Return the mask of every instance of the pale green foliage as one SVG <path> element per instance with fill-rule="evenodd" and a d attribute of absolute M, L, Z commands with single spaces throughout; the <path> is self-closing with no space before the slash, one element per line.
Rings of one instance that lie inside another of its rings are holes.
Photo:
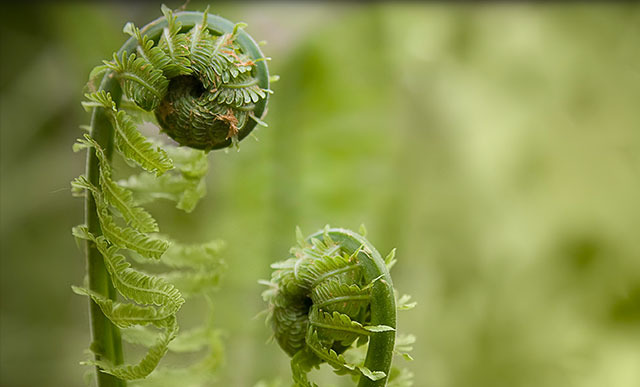
<path fill-rule="evenodd" d="M 312 368 L 317 367 L 319 360 L 310 350 L 305 349 L 297 352 L 292 358 L 291 363 L 292 376 L 295 387 L 317 387 L 316 384 L 308 380 L 307 375 Z"/>
<path fill-rule="evenodd" d="M 399 368 L 393 367 L 390 372 L 389 381 L 388 379 L 387 387 L 410 387 L 414 385 L 413 380 L 414 374 L 407 368 Z"/>
<path fill-rule="evenodd" d="M 88 296 L 92 298 L 100 307 L 104 314 L 117 326 L 121 328 L 127 328 L 138 325 L 143 325 L 152 324 L 158 327 L 166 327 L 170 319 L 175 314 L 175 310 L 169 307 L 156 308 L 152 306 L 145 306 L 129 303 L 122 303 L 114 301 L 88 289 L 73 286 L 72 288 L 76 294 Z"/>
<path fill-rule="evenodd" d="M 411 296 L 405 294 L 398 298 L 397 302 L 397 306 L 398 310 L 409 310 L 414 308 L 417 304 L 417 302 L 410 302 L 411 298 Z"/>
<path fill-rule="evenodd" d="M 220 253 L 225 247 L 225 243 L 221 240 L 215 240 L 204 243 L 198 244 L 187 244 L 173 243 L 163 257 L 162 263 L 170 267 L 177 268 L 202 268 L 223 265 L 223 261 L 219 257 Z"/>
<path fill-rule="evenodd" d="M 397 335 L 394 351 L 398 354 L 402 355 L 405 359 L 410 360 L 414 360 L 408 353 L 413 350 L 413 345 L 416 340 L 415 336 L 410 334 Z"/>
<path fill-rule="evenodd" d="M 224 245 L 221 241 L 216 240 L 199 244 L 185 244 L 173 242 L 170 247 L 165 253 L 162 260 L 156 262 L 173 269 L 158 275 L 179 287 L 184 298 L 188 298 L 197 295 L 206 295 L 218 289 L 221 277 L 227 266 L 224 260 L 219 257 L 220 252 Z"/>
<path fill-rule="evenodd" d="M 107 362 L 99 361 L 93 361 L 88 363 L 100 366 L 104 372 L 111 374 L 121 379 L 128 380 L 133 380 L 143 378 L 153 371 L 159 362 L 166 353 L 168 349 L 168 345 L 176 336 L 178 330 L 178 326 L 175 317 L 170 317 L 171 322 L 168 328 L 159 336 L 154 345 L 149 348 L 146 354 L 139 363 L 132 365 L 125 365 L 113 366 Z"/>
<path fill-rule="evenodd" d="M 386 386 L 389 387 L 409 387 L 414 385 L 413 380 L 413 374 L 407 367 L 402 367 L 392 366 Z M 414 360 L 408 353 L 414 348 L 412 346 L 416 339 L 414 335 L 408 334 L 397 334 L 394 349 L 394 354 L 401 356 L 408 361 Z M 367 344 L 361 346 L 352 348 L 345 353 L 345 357 L 349 362 L 357 364 L 364 361 L 368 347 Z"/>
<path fill-rule="evenodd" d="M 146 203 L 159 198 L 175 201 L 177 208 L 188 212 L 193 211 L 197 203 L 206 193 L 206 187 L 204 179 L 208 170 L 208 165 L 205 152 L 193 149 L 170 146 L 165 147 L 168 154 L 173 161 L 175 168 L 162 176 L 156 177 L 148 173 L 143 173 L 131 176 L 126 180 L 119 182 L 122 186 L 131 189 L 138 203 Z"/>
<path fill-rule="evenodd" d="M 160 368 L 145 379 L 136 381 L 129 385 L 136 386 L 149 386 L 158 387 L 167 386 L 202 387 L 212 385 L 216 377 L 215 373 L 224 359 L 224 349 L 221 337 L 221 331 L 213 327 L 210 317 L 208 322 L 199 327 L 180 333 L 168 346 L 169 351 L 178 354 L 187 354 L 199 352 L 205 350 L 206 354 L 197 362 L 187 367 L 179 368 Z M 154 344 L 155 333 L 146 327 L 135 326 L 122 330 L 122 338 L 129 343 L 150 347 Z"/>
<path fill-rule="evenodd" d="M 183 296 L 187 298 L 206 293 L 218 289 L 220 280 L 223 273 L 222 268 L 211 270 L 189 271 L 177 270 L 161 275 L 161 277 L 179 287 Z"/>
<path fill-rule="evenodd" d="M 366 377 L 374 381 L 382 378 L 386 376 L 384 372 L 376 371 L 372 371 L 362 365 L 361 366 L 349 363 L 342 354 L 338 354 L 335 350 L 327 346 L 320 341 L 317 330 L 309 329 L 306 338 L 307 347 L 314 355 L 334 368 L 337 374 L 343 374 L 349 373 L 356 374 L 361 373 Z"/>

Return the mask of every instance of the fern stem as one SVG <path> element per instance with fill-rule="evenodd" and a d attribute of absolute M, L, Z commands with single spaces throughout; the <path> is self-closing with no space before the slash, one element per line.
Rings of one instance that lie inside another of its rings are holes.
<path fill-rule="evenodd" d="M 325 232 L 346 251 L 351 254 L 359 249 L 358 260 L 362 265 L 365 278 L 368 283 L 373 282 L 371 297 L 371 325 L 385 325 L 396 329 L 396 310 L 395 299 L 391 277 L 383 259 L 375 248 L 364 238 L 350 230 L 334 228 L 327 231 L 323 230 L 311 235 L 308 239 L 322 239 Z M 364 366 L 373 371 L 383 371 L 386 375 L 383 379 L 374 381 L 365 376 L 360 377 L 358 387 L 382 387 L 386 385 L 392 361 L 395 339 L 395 331 L 386 331 L 371 335 Z"/>
<path fill-rule="evenodd" d="M 122 364 L 123 358 L 120 331 L 102 312 L 100 307 L 89 297 L 90 308 L 89 306 L 92 344 L 91 348 L 95 354 L 95 360 L 107 360 L 115 364 Z M 113 300 L 116 300 L 116 293 L 105 266 L 103 257 L 93 242 L 87 241 L 86 256 L 89 289 Z M 91 136 L 104 148 L 107 158 L 111 157 L 113 146 L 113 129 L 104 109 L 95 109 L 91 122 Z M 96 205 L 93 195 L 87 194 L 85 201 L 85 222 L 90 232 L 96 235 L 101 234 Z M 90 149 L 88 153 L 86 171 L 87 179 L 96 186 L 99 184 L 99 161 L 94 149 Z M 114 376 L 101 372 L 96 368 L 97 387 L 122 387 L 127 384 Z M 121 93 L 118 86 L 113 82 L 112 78 L 104 77 L 101 89 L 110 90 L 114 99 L 120 100 Z"/>
<path fill-rule="evenodd" d="M 122 345 L 120 331 L 102 312 L 99 306 L 89 297 L 89 308 L 92 344 L 91 348 L 95 354 L 95 360 L 107 360 L 117 365 L 123 363 Z M 102 256 L 93 242 L 87 240 L 86 257 L 89 289 L 113 300 L 117 299 L 117 294 L 109 276 Z M 114 138 L 114 130 L 108 116 L 103 108 L 95 108 L 91 120 L 91 136 L 105 151 L 106 155 L 109 161 L 112 155 Z M 92 195 L 87 194 L 85 201 L 85 222 L 91 234 L 98 235 L 102 234 L 95 201 Z M 86 175 L 88 180 L 98 187 L 100 170 L 99 160 L 94 149 L 89 149 L 87 158 Z M 116 104 L 120 103 L 122 92 L 120 86 L 110 71 L 103 78 L 99 89 L 110 92 L 113 100 Z M 97 387 L 126 387 L 126 382 L 112 375 L 101 372 L 96 366 Z M 159 33 L 166 24 L 165 18 L 160 18 L 148 25 L 149 30 L 155 30 Z M 130 38 L 119 50 L 118 55 L 125 51 L 130 52 L 136 47 L 137 43 L 136 39 Z"/>

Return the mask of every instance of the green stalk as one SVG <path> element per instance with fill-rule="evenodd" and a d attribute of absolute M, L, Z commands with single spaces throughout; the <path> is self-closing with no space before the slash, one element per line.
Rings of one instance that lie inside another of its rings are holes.
<path fill-rule="evenodd" d="M 89 297 L 89 310 L 92 342 L 91 348 L 95 355 L 95 360 L 107 360 L 120 365 L 123 361 L 122 347 L 119 329 L 106 318 L 97 304 Z M 116 300 L 116 292 L 112 284 L 105 266 L 103 258 L 93 242 L 86 241 L 86 259 L 89 289 L 112 299 Z M 104 109 L 95 109 L 91 121 L 91 135 L 103 148 L 108 158 L 111 158 L 113 147 L 113 129 L 105 114 Z M 95 200 L 92 195 L 86 195 L 85 204 L 85 222 L 90 232 L 96 235 L 101 235 Z M 89 181 L 97 187 L 99 183 L 99 162 L 94 149 L 89 149 L 87 160 L 86 174 Z M 102 387 L 122 387 L 127 384 L 114 376 L 102 372 L 96 367 L 97 386 Z M 112 93 L 112 97 L 119 102 L 121 95 L 119 87 L 110 78 L 104 77 L 101 89 L 108 90 Z"/>
<path fill-rule="evenodd" d="M 385 325 L 396 328 L 396 306 L 392 280 L 383 258 L 375 248 L 363 237 L 349 230 L 337 228 L 328 229 L 328 235 L 347 252 L 351 254 L 363 246 L 357 257 L 363 269 L 365 280 L 369 283 L 375 280 L 372 288 L 371 301 L 371 325 Z M 387 376 L 377 381 L 373 381 L 364 376 L 360 377 L 358 387 L 382 387 L 386 385 L 391 366 L 395 341 L 395 331 L 379 332 L 371 335 L 364 365 L 372 371 L 383 371 Z M 315 238 L 321 240 L 326 231 L 322 230 L 310 236 L 308 240 Z"/>
<path fill-rule="evenodd" d="M 89 297 L 89 310 L 92 342 L 91 348 L 95 354 L 95 360 L 107 360 L 115 364 L 123 364 L 122 342 L 119 329 L 104 315 L 99 306 Z M 117 295 L 105 266 L 103 258 L 93 242 L 87 241 L 86 256 L 89 289 L 116 301 Z M 103 108 L 95 108 L 91 120 L 91 136 L 105 151 L 110 162 L 113 151 L 114 134 L 112 125 Z M 102 234 L 96 210 L 96 206 L 93 195 L 87 195 L 85 201 L 85 223 L 92 234 L 97 235 Z M 115 104 L 120 104 L 122 93 L 120 86 L 111 72 L 107 72 L 102 80 L 99 90 L 109 91 Z M 86 170 L 87 179 L 95 186 L 99 186 L 99 161 L 93 148 L 88 151 Z M 126 382 L 103 372 L 96 366 L 97 387 L 126 387 Z M 152 38 L 157 38 L 162 30 L 167 24 L 166 19 L 162 17 L 150 23 L 141 30 Z M 132 53 L 138 42 L 133 38 L 129 38 L 118 52 L 119 56 L 125 51 Z"/>

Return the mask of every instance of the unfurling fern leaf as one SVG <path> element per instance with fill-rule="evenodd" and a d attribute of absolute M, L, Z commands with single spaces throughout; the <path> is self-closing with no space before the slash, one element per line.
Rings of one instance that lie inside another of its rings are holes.
<path fill-rule="evenodd" d="M 151 64 L 152 68 L 161 70 L 165 77 L 168 77 L 170 73 L 171 59 L 160 47 L 155 46 L 155 42 L 146 35 L 143 36 L 138 28 L 132 23 L 127 23 L 123 29 L 124 32 L 136 38 L 138 42 L 136 50 L 138 57 L 142 58 Z"/>
<path fill-rule="evenodd" d="M 125 32 L 135 37 L 137 46 L 125 48 L 99 69 L 98 73 L 107 69 L 113 70 L 126 96 L 146 111 L 153 111 L 162 130 L 180 144 L 199 149 L 208 150 L 223 148 L 237 143 L 249 134 L 257 124 L 263 124 L 261 119 L 265 112 L 269 88 L 269 77 L 264 57 L 253 40 L 240 29 L 241 24 L 234 25 L 216 16 L 186 12 L 175 14 L 166 7 L 162 7 L 165 18 L 161 28 L 159 23 L 148 28 L 138 29 L 132 24 L 125 25 Z M 154 39 L 158 39 L 158 44 L 154 47 Z"/>
<path fill-rule="evenodd" d="M 174 317 L 170 317 L 170 321 L 169 325 L 159 336 L 154 345 L 149 348 L 146 354 L 139 363 L 132 365 L 112 365 L 109 361 L 99 360 L 86 362 L 86 364 L 96 365 L 102 369 L 102 371 L 123 380 L 134 380 L 144 378 L 150 374 L 157 366 L 159 362 L 168 350 L 169 343 L 175 338 L 178 331 L 178 325 Z"/>
<path fill-rule="evenodd" d="M 215 86 L 216 76 L 215 63 L 212 58 L 217 54 L 216 47 L 216 39 L 213 38 L 206 28 L 207 20 L 206 11 L 201 24 L 196 24 L 188 38 L 190 46 L 190 59 L 191 67 L 201 80 L 204 89 L 208 89 Z"/>
<path fill-rule="evenodd" d="M 169 25 L 163 29 L 160 39 L 158 47 L 161 48 L 170 59 L 169 64 L 163 67 L 163 70 L 169 79 L 181 75 L 187 75 L 191 73 L 189 66 L 189 55 L 187 34 L 180 34 L 182 24 L 168 7 L 163 5 L 161 9 Z"/>
<path fill-rule="evenodd" d="M 137 57 L 133 52 L 129 55 L 124 51 L 120 57 L 116 54 L 113 55 L 113 62 L 105 61 L 105 66 L 114 71 L 122 82 L 123 89 L 127 95 L 145 110 L 153 110 L 158 106 L 168 86 L 168 80 L 163 74 L 161 70 L 154 67 L 144 57 Z"/>
<path fill-rule="evenodd" d="M 135 229 L 127 227 L 119 227 L 115 222 L 108 208 L 102 192 L 95 186 L 90 183 L 81 175 L 72 182 L 72 186 L 76 189 L 85 189 L 93 195 L 96 205 L 96 211 L 102 231 L 105 236 L 110 242 L 119 247 L 129 249 L 135 251 L 145 257 L 159 259 L 169 246 L 167 242 L 160 239 L 156 239 L 145 233 L 140 232 Z"/>
<path fill-rule="evenodd" d="M 362 324 L 357 321 L 352 320 L 349 316 L 335 311 L 332 313 L 325 312 L 314 305 L 310 310 L 309 315 L 309 325 L 315 328 L 315 333 L 341 343 L 343 345 L 349 345 L 355 341 L 358 337 L 371 334 Z"/>
<path fill-rule="evenodd" d="M 121 181 L 120 185 L 129 189 L 133 192 L 135 199 L 138 203 L 146 203 L 160 198 L 175 201 L 177 208 L 187 212 L 193 211 L 197 203 L 206 193 L 206 187 L 204 179 L 208 170 L 208 165 L 205 152 L 187 148 L 179 148 L 171 146 L 164 146 L 174 163 L 175 168 L 167 173 L 157 178 L 147 172 L 131 176 L 126 180 Z"/>
<path fill-rule="evenodd" d="M 331 309 L 337 312 L 348 315 L 357 315 L 370 304 L 370 287 L 361 287 L 356 284 L 349 284 L 334 279 L 330 279 L 320 283 L 312 288 L 311 297 L 314 304 L 319 308 L 326 308 L 331 307 Z"/>
<path fill-rule="evenodd" d="M 83 226 L 78 226 L 74 228 L 74 235 L 80 238 L 93 242 L 104 258 L 106 267 L 110 274 L 111 281 L 116 289 L 125 297 L 138 303 L 169 307 L 175 313 L 184 302 L 180 292 L 171 284 L 156 276 L 152 276 L 138 271 L 131 268 L 131 264 L 127 262 L 123 255 L 117 254 L 118 248 L 112 245 L 110 247 L 107 240 L 104 236 L 95 236 Z"/>
<path fill-rule="evenodd" d="M 140 381 L 135 384 L 141 386 L 173 386 L 177 385 L 192 386 L 209 386 L 215 378 L 215 372 L 222 361 L 223 351 L 220 335 L 220 331 L 212 327 L 210 318 L 206 325 L 181 333 L 169 346 L 169 351 L 177 353 L 199 352 L 206 348 L 206 355 L 198 362 L 186 368 L 176 369 L 160 369 L 152 374 L 148 380 Z M 208 301 L 207 294 L 217 286 L 217 282 L 202 281 L 203 277 L 212 276 L 217 280 L 226 266 L 219 256 L 224 245 L 221 241 L 217 240 L 201 244 L 187 244 L 173 243 L 160 261 L 151 261 L 155 265 L 162 265 L 173 269 L 161 276 L 166 279 L 171 279 L 174 284 L 178 286 L 182 283 L 181 292 L 183 297 L 188 298 L 197 295 L 205 295 L 204 299 Z M 153 344 L 154 333 L 146 327 L 131 327 L 123 331 L 123 338 L 132 343 L 149 346 Z M 191 280 L 192 275 L 200 280 Z"/>
<path fill-rule="evenodd" d="M 292 258 L 271 265 L 274 270 L 271 281 L 264 283 L 270 287 L 262 293 L 269 306 L 267 319 L 274 331 L 275 338 L 285 352 L 292 356 L 291 365 L 295 386 L 304 387 L 316 386 L 306 378 L 309 371 L 323 363 L 329 364 L 337 374 L 350 374 L 359 381 L 359 386 L 385 386 L 387 382 L 392 383 L 400 372 L 391 367 L 392 354 L 406 352 L 409 348 L 394 348 L 396 325 L 396 306 L 395 293 L 386 263 L 377 251 L 363 236 L 344 229 L 332 229 L 328 227 L 306 238 L 297 230 L 298 245 L 291 249 Z M 357 356 L 358 351 L 366 351 L 366 356 Z M 389 263 L 394 259 L 394 254 L 390 254 Z"/>
<path fill-rule="evenodd" d="M 257 45 L 239 26 L 219 17 L 197 12 L 174 12 L 162 5 L 163 16 L 140 29 L 128 22 L 123 31 L 132 36 L 113 57 L 91 71 L 84 109 L 92 113 L 90 131 L 74 145 L 74 150 L 86 150 L 88 155 L 87 172 L 72 182 L 72 193 L 85 195 L 86 204 L 86 223 L 73 229 L 74 236 L 86 243 L 88 279 L 86 287 L 73 287 L 74 292 L 89 297 L 93 342 L 90 346 L 96 358 L 84 363 L 96 366 L 97 386 L 102 387 L 124 386 L 124 380 L 137 380 L 139 384 L 154 371 L 167 351 L 197 351 L 208 347 L 208 352 L 200 362 L 181 370 L 160 369 L 155 373 L 175 382 L 171 385 L 187 385 L 185 376 L 208 385 L 222 358 L 220 332 L 212 327 L 210 319 L 202 326 L 178 335 L 177 314 L 186 298 L 202 296 L 208 303 L 226 267 L 219 255 L 222 243 L 216 241 L 198 245 L 184 245 L 159 235 L 160 226 L 142 205 L 157 198 L 173 199 L 179 209 L 190 212 L 206 192 L 205 179 L 208 168 L 206 152 L 230 146 L 248 135 L 265 114 L 269 87 L 269 77 L 264 58 Z M 126 333 L 144 332 L 145 340 L 138 340 L 148 351 L 136 364 L 123 364 L 120 328 Z M 136 126 L 143 120 L 157 122 L 161 130 L 182 145 L 195 149 L 182 148 L 145 137 Z M 142 167 L 142 173 L 118 177 L 110 161 L 114 152 L 134 167 Z M 218 90 L 234 89 L 240 92 L 232 98 L 210 97 Z M 137 264 L 155 265 L 153 275 L 137 269 L 129 262 L 132 258 Z M 164 266 L 164 272 L 158 272 L 159 264 Z M 148 380 L 159 382 L 152 374 Z"/>
<path fill-rule="evenodd" d="M 147 171 L 156 173 L 156 175 L 160 175 L 173 167 L 172 161 L 163 149 L 159 147 L 153 148 L 153 146 L 137 129 L 133 120 L 126 112 L 117 110 L 110 94 L 104 90 L 99 92 L 85 95 L 90 102 L 82 104 L 86 109 L 98 107 L 104 108 L 106 113 L 112 124 L 114 129 L 116 146 L 125 158 L 135 162 Z"/>
<path fill-rule="evenodd" d="M 145 209 L 137 205 L 133 199 L 133 193 L 112 180 L 112 171 L 107 157 L 102 149 L 89 135 L 85 134 L 84 139 L 79 140 L 77 144 L 82 145 L 84 148 L 91 147 L 95 150 L 100 165 L 99 184 L 102 189 L 102 195 L 106 202 L 116 208 L 127 223 L 140 232 L 158 232 L 158 226 L 155 220 Z"/>
<path fill-rule="evenodd" d="M 208 97 L 210 101 L 237 107 L 241 107 L 244 105 L 258 102 L 262 99 L 266 98 L 268 91 L 263 90 L 258 84 L 257 80 L 250 77 L 244 74 L 243 74 L 235 79 L 233 83 L 223 84 L 214 92 Z"/>
<path fill-rule="evenodd" d="M 165 307 L 158 308 L 151 306 L 145 306 L 129 303 L 123 303 L 117 302 L 84 288 L 72 287 L 76 294 L 88 296 L 99 305 L 103 312 L 114 324 L 120 328 L 128 328 L 134 326 L 152 324 L 158 327 L 167 327 L 170 320 L 175 315 L 175 310 Z"/>

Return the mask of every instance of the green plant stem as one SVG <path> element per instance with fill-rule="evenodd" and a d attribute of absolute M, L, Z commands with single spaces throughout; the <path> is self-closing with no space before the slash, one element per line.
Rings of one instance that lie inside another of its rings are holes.
<path fill-rule="evenodd" d="M 335 228 L 328 230 L 328 234 L 334 242 L 342 246 L 344 250 L 350 254 L 356 251 L 363 246 L 357 257 L 363 269 L 365 280 L 369 283 L 375 280 L 373 284 L 371 298 L 371 325 L 385 325 L 396 328 L 396 308 L 392 280 L 383 258 L 375 248 L 364 238 L 350 230 Z M 382 387 L 386 385 L 391 366 L 395 341 L 395 331 L 389 331 L 376 333 L 371 336 L 364 365 L 372 371 L 383 371 L 387 376 L 377 381 L 373 381 L 366 377 L 360 377 L 358 387 Z M 311 235 L 308 240 L 315 238 L 322 240 L 324 230 Z"/>
<path fill-rule="evenodd" d="M 96 360 L 106 360 L 116 364 L 123 364 L 123 356 L 120 332 L 102 312 L 96 303 L 90 299 L 90 321 L 92 342 L 91 347 L 95 354 Z M 87 241 L 86 260 L 89 289 L 97 293 L 115 300 L 117 295 L 105 266 L 103 258 L 93 243 Z M 114 135 L 112 125 L 103 108 L 95 108 L 91 120 L 91 135 L 105 151 L 110 161 L 113 149 Z M 92 234 L 102 235 L 96 211 L 96 206 L 92 195 L 87 195 L 85 203 L 85 222 Z M 112 72 L 107 72 L 103 78 L 99 88 L 110 93 L 114 102 L 118 105 L 121 99 L 122 91 Z M 87 179 L 94 185 L 99 186 L 99 162 L 94 150 L 90 149 L 88 153 L 86 171 Z M 141 28 L 141 33 L 156 41 L 168 23 L 165 17 L 160 17 Z M 237 38 L 238 44 L 252 57 L 257 58 L 262 57 L 257 45 L 245 31 L 238 31 Z M 234 28 L 234 24 L 215 15 L 209 15 L 208 28 L 218 34 L 231 33 Z M 180 12 L 175 14 L 183 29 L 191 28 L 202 21 L 203 14 L 199 12 Z M 126 382 L 102 372 L 97 367 L 97 387 L 124 387 Z M 123 52 L 133 53 L 138 43 L 135 37 L 130 37 L 117 53 L 120 58 Z M 268 73 L 265 62 L 263 61 L 255 64 L 262 83 L 268 86 Z M 266 99 L 257 103 L 256 115 L 260 116 L 266 107 Z"/>
<path fill-rule="evenodd" d="M 120 365 L 123 361 L 122 347 L 119 329 L 111 323 L 109 319 L 105 317 L 97 304 L 89 298 L 91 333 L 92 341 L 91 348 L 95 354 L 95 360 L 107 360 Z M 103 257 L 92 242 L 87 241 L 86 256 L 89 286 L 91 290 L 115 300 L 116 292 L 112 284 L 105 266 Z M 113 129 L 105 114 L 104 109 L 96 109 L 91 119 L 91 135 L 103 148 L 110 159 L 113 147 Z M 95 200 L 92 195 L 87 195 L 85 203 L 85 222 L 90 232 L 96 235 L 101 234 L 99 221 L 97 216 Z M 97 186 L 99 177 L 99 163 L 94 150 L 90 148 L 87 159 L 87 177 L 91 183 Z M 125 382 L 111 375 L 101 372 L 96 368 L 97 386 L 102 387 L 117 387 L 126 386 Z M 119 100 L 121 93 L 115 93 L 120 89 L 113 87 L 111 79 L 105 78 L 101 87 L 111 90 L 113 98 Z"/>
<path fill-rule="evenodd" d="M 95 354 L 95 360 L 107 360 L 115 364 L 123 364 L 122 346 L 119 328 L 114 325 L 102 312 L 97 304 L 89 298 L 90 325 L 92 341 L 91 348 Z M 103 257 L 92 242 L 87 241 L 86 256 L 89 289 L 115 300 L 117 295 L 105 266 Z M 104 149 L 107 156 L 110 161 L 113 150 L 113 128 L 103 108 L 95 108 L 91 120 L 91 136 Z M 87 195 L 85 203 L 85 222 L 90 232 L 97 236 L 102 234 L 97 214 L 96 204 L 92 195 Z M 117 105 L 121 101 L 122 90 L 110 71 L 104 76 L 99 89 L 110 92 L 113 100 Z M 99 186 L 99 161 L 93 149 L 89 149 L 86 170 L 87 179 L 95 186 Z M 126 387 L 126 382 L 103 372 L 96 366 L 97 387 Z M 119 56 L 124 51 L 131 52 L 137 43 L 134 39 L 129 39 L 118 52 Z M 161 23 L 157 23 L 157 36 L 164 27 Z"/>

